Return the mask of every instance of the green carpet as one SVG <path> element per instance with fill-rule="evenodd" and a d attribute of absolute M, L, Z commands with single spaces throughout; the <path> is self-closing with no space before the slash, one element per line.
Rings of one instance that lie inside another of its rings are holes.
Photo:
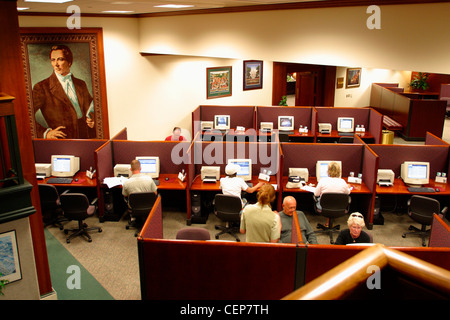
<path fill-rule="evenodd" d="M 98 281 L 94 278 L 50 232 L 45 229 L 45 234 L 47 251 L 52 285 L 57 294 L 58 300 L 114 300 L 113 298 Z"/>

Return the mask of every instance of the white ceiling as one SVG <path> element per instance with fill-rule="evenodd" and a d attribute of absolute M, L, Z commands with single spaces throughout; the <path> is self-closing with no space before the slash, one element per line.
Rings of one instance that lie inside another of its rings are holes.
<path fill-rule="evenodd" d="M 30 8 L 20 12 L 38 12 L 61 13 L 66 13 L 69 6 L 74 5 L 78 6 L 81 10 L 81 14 L 99 14 L 105 11 L 132 11 L 126 14 L 137 14 L 156 13 L 187 10 L 212 9 L 245 6 L 291 3 L 312 2 L 322 1 L 327 2 L 327 0 L 237 0 L 148 0 L 74 0 L 60 4 L 56 4 L 36 2 L 32 2 L 24 0 L 17 0 L 18 7 Z M 158 8 L 154 6 L 166 4 L 187 5 L 194 5 L 194 7 L 181 9 L 165 8 Z"/>

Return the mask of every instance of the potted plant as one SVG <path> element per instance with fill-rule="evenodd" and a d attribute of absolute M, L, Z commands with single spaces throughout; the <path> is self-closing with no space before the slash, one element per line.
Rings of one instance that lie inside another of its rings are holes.
<path fill-rule="evenodd" d="M 5 286 L 9 281 L 7 280 L 0 280 L 0 296 L 3 295 L 4 295 L 3 290 L 3 289 Z M 0 277 L 1 279 L 2 275 L 0 272 Z"/>
<path fill-rule="evenodd" d="M 410 83 L 410 87 L 413 89 L 424 91 L 428 89 L 429 87 L 428 81 L 429 75 L 430 74 L 426 73 L 419 72 Z"/>
<path fill-rule="evenodd" d="M 279 106 L 287 106 L 287 96 L 282 96 L 282 98 L 279 103 Z"/>

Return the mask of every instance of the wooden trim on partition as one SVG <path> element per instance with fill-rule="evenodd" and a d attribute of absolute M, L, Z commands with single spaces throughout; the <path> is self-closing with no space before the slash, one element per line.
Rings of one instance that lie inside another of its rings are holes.
<path fill-rule="evenodd" d="M 301 288 L 283 298 L 283 300 L 333 300 L 345 298 L 345 296 L 367 280 L 372 274 L 367 272 L 369 266 L 377 266 L 381 269 L 389 267 L 400 273 L 405 275 L 417 282 L 434 288 L 444 294 L 450 295 L 450 271 L 444 269 L 394 249 L 388 248 L 381 244 L 377 244 L 361 252 L 310 282 Z"/>

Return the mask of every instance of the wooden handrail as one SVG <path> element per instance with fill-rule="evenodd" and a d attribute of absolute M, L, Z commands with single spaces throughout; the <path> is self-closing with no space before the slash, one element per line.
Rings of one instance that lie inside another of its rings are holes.
<path fill-rule="evenodd" d="M 346 261 L 283 298 L 283 300 L 331 300 L 340 299 L 363 283 L 371 274 L 367 272 L 368 267 L 373 265 L 378 266 L 380 270 L 387 266 L 416 280 L 421 283 L 434 288 L 450 295 L 450 271 L 444 269 L 396 250 L 388 248 L 381 244 L 377 244 L 364 250 Z"/>

